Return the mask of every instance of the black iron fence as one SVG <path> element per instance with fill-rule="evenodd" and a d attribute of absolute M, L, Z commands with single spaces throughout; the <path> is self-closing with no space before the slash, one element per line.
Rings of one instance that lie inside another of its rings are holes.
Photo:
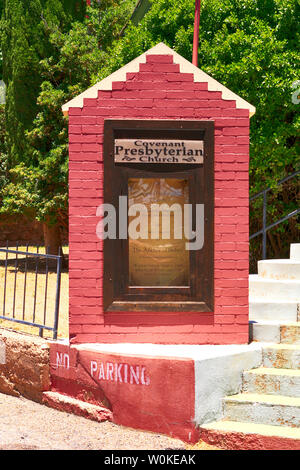
<path fill-rule="evenodd" d="M 62 260 L 61 252 L 59 255 L 50 255 L 47 249 L 45 253 L 40 252 L 41 248 L 36 246 L 36 252 L 31 248 L 29 252 L 28 244 L 22 251 L 17 244 L 15 249 L 9 248 L 7 243 L 6 248 L 0 248 L 0 264 L 1 268 L 0 285 L 0 319 L 39 328 L 39 334 L 42 338 L 44 330 L 50 330 L 53 335 L 53 339 L 57 339 L 59 313 Z"/>
<path fill-rule="evenodd" d="M 300 213 L 300 207 L 287 214 L 282 217 L 271 224 L 267 224 L 267 197 L 269 192 L 272 191 L 272 188 L 267 188 L 263 190 L 250 197 L 250 203 L 261 196 L 263 198 L 262 211 L 262 228 L 258 231 L 250 235 L 250 240 L 258 236 L 262 235 L 262 259 L 267 259 L 267 232 L 274 227 L 286 221 Z M 277 183 L 277 187 L 294 178 L 298 177 L 300 174 L 300 170 L 289 175 L 281 180 Z"/>

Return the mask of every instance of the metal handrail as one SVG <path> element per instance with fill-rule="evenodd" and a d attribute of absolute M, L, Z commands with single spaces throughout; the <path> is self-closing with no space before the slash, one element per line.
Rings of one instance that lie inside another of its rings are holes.
<path fill-rule="evenodd" d="M 262 259 L 266 259 L 267 253 L 267 231 L 283 222 L 300 213 L 300 208 L 296 209 L 290 213 L 274 222 L 268 225 L 267 224 L 267 193 L 273 190 L 273 188 L 269 187 L 257 193 L 250 197 L 250 202 L 259 197 L 263 195 L 263 212 L 262 229 L 253 234 L 249 238 L 250 240 L 262 234 L 263 238 L 262 249 Z M 292 173 L 278 182 L 276 186 L 278 186 L 295 177 L 300 174 L 300 170 Z"/>
<path fill-rule="evenodd" d="M 277 182 L 277 186 L 278 186 L 283 183 L 291 179 L 297 175 L 300 174 L 300 170 L 297 171 L 292 173 L 286 177 L 282 179 Z M 254 199 L 258 197 L 264 193 L 267 192 L 271 191 L 274 188 L 269 187 L 251 196 L 249 200 L 250 200 L 250 202 Z"/>

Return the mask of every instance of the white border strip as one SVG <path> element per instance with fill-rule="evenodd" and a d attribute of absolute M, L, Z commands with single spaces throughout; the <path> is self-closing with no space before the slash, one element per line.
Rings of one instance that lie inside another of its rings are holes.
<path fill-rule="evenodd" d="M 254 115 L 256 111 L 256 108 L 221 84 L 204 72 L 170 48 L 163 43 L 160 43 L 150 49 L 104 79 L 88 89 L 62 106 L 63 113 L 67 114 L 70 107 L 83 107 L 83 102 L 84 98 L 98 98 L 98 91 L 107 91 L 112 90 L 112 82 L 117 81 L 126 81 L 126 75 L 128 72 L 135 73 L 139 71 L 139 65 L 142 63 L 146 63 L 146 57 L 148 54 L 157 55 L 173 55 L 175 64 L 179 64 L 180 68 L 180 73 L 194 73 L 194 82 L 208 82 L 208 91 L 218 91 L 222 92 L 222 99 L 227 100 L 236 100 L 236 108 L 248 109 L 250 117 Z"/>

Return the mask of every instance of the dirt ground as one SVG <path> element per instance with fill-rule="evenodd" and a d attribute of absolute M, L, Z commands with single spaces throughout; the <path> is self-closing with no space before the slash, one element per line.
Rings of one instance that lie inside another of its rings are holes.
<path fill-rule="evenodd" d="M 184 442 L 154 433 L 143 432 L 119 426 L 109 422 L 98 423 L 82 417 L 59 411 L 23 398 L 18 398 L 6 395 L 0 393 L 0 450 L 150 450 L 185 449 L 189 448 Z M 196 445 L 193 449 L 214 450 L 214 448 L 202 443 Z"/>

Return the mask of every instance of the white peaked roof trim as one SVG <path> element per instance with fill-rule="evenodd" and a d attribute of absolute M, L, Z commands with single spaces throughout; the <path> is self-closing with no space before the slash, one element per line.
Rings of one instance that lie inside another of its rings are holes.
<path fill-rule="evenodd" d="M 139 71 L 139 65 L 142 63 L 146 63 L 146 57 L 148 54 L 157 55 L 163 55 L 167 54 L 173 56 L 175 64 L 179 64 L 181 73 L 193 73 L 195 82 L 208 82 L 208 91 L 218 91 L 222 92 L 222 99 L 227 100 L 232 100 L 236 101 L 236 107 L 242 109 L 248 109 L 250 117 L 254 115 L 256 111 L 256 108 L 221 84 L 170 48 L 163 43 L 160 43 L 155 46 L 133 60 L 113 73 L 68 102 L 62 106 L 63 113 L 68 114 L 69 107 L 83 107 L 83 102 L 84 98 L 98 98 L 98 91 L 107 91 L 112 90 L 112 82 L 119 81 L 126 81 L 126 74 L 129 72 L 134 73 Z"/>

